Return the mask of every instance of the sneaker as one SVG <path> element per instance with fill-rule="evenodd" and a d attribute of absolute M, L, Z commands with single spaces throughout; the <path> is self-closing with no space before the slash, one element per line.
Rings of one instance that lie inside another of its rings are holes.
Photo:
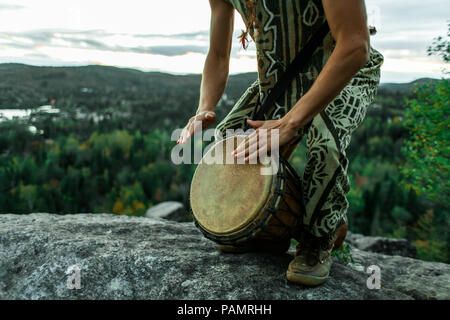
<path fill-rule="evenodd" d="M 308 286 L 316 286 L 322 284 L 327 280 L 332 263 L 331 253 L 337 238 L 337 233 L 333 233 L 332 235 L 320 238 L 314 236 L 304 231 L 297 247 L 297 251 L 294 258 L 289 265 L 286 275 L 288 280 L 292 282 Z"/>
<path fill-rule="evenodd" d="M 287 252 L 290 246 L 290 239 L 280 240 L 281 241 L 276 241 L 265 239 L 257 239 L 248 241 L 240 245 L 228 245 L 218 244 L 217 246 L 219 250 L 225 253 L 237 253 L 260 252 L 266 252 L 274 254 L 282 254 Z"/>

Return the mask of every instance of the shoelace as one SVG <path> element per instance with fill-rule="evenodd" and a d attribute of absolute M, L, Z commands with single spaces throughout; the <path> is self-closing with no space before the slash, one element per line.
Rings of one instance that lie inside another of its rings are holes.
<path fill-rule="evenodd" d="M 323 263 L 324 261 L 320 256 L 320 252 L 321 250 L 329 252 L 328 253 L 329 256 L 331 251 L 330 245 L 334 235 L 332 234 L 322 237 L 317 237 L 313 235 L 306 231 L 303 231 L 301 237 L 300 241 L 297 247 L 297 253 L 304 255 L 311 264 L 315 264 L 319 262 Z"/>

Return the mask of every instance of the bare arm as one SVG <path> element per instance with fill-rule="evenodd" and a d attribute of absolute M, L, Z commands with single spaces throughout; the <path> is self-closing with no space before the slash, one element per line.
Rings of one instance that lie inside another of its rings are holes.
<path fill-rule="evenodd" d="M 222 0 L 209 0 L 211 8 L 210 39 L 210 47 L 206 58 L 201 81 L 199 104 L 195 116 L 191 117 L 188 123 L 183 130 L 177 143 L 185 143 L 194 133 L 196 129 L 194 125 L 196 121 L 201 122 L 203 129 L 211 125 L 215 120 L 215 115 L 214 110 L 224 91 L 228 80 L 230 55 L 232 43 L 232 37 L 234 25 L 234 7 L 230 4 Z"/>
<path fill-rule="evenodd" d="M 331 30 L 333 38 L 336 40 L 336 46 L 333 52 L 311 88 L 296 104 L 286 115 L 286 119 L 290 125 L 297 129 L 301 128 L 325 108 L 339 93 L 362 67 L 367 62 L 370 45 L 365 5 L 363 0 L 322 0 L 327 20 Z"/>
<path fill-rule="evenodd" d="M 210 0 L 211 11 L 210 36 L 210 48 L 205 63 L 203 72 L 200 92 L 199 111 L 213 111 L 221 97 L 225 89 L 228 78 L 230 54 L 231 49 L 234 19 L 234 7 L 222 0 Z"/>

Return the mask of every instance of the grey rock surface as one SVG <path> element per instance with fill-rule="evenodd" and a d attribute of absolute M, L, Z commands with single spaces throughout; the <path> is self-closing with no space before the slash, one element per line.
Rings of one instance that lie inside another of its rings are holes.
<path fill-rule="evenodd" d="M 252 253 L 235 255 L 220 253 L 212 242 L 204 238 L 192 223 L 181 223 L 160 219 L 97 214 L 53 215 L 42 214 L 16 215 L 9 214 L 0 216 L 0 299 L 324 299 L 450 299 L 450 265 L 357 250 L 353 251 L 354 264 L 344 265 L 336 260 L 331 269 L 330 279 L 323 285 L 313 289 L 290 283 L 285 279 L 285 271 L 292 258 L 290 254 L 278 255 Z M 379 266 L 381 273 L 381 289 L 367 289 L 368 276 L 367 268 L 372 265 Z M 66 283 L 77 284 L 73 280 L 75 273 L 66 271 L 75 264 L 80 270 L 80 289 L 69 289 Z"/>
<path fill-rule="evenodd" d="M 182 222 L 187 220 L 187 212 L 184 207 L 184 206 L 181 202 L 173 201 L 166 201 L 153 206 L 147 210 L 145 216 L 149 218 L 162 218 L 175 221 Z"/>
<path fill-rule="evenodd" d="M 388 255 L 397 255 L 405 257 L 416 258 L 417 254 L 417 251 L 415 247 L 405 239 L 397 239 L 380 237 L 366 236 L 359 234 L 348 232 L 346 240 L 349 244 L 358 249 L 365 251 L 380 253 Z"/>

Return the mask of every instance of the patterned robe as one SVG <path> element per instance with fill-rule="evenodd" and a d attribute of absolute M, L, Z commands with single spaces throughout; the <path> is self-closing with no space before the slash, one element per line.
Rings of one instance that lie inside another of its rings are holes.
<path fill-rule="evenodd" d="M 371 47 L 368 61 L 336 98 L 302 130 L 301 134 L 306 135 L 307 163 L 302 176 L 302 182 L 304 190 L 303 197 L 306 206 L 302 224 L 317 236 L 328 235 L 346 221 L 346 213 L 349 205 L 345 195 L 351 190 L 347 174 L 348 162 L 345 151 L 350 142 L 351 135 L 364 119 L 367 108 L 374 98 L 380 80 L 380 67 L 383 62 L 383 56 Z M 224 136 L 227 129 L 244 128 L 246 121 L 251 115 L 259 98 L 263 102 L 268 93 L 283 73 L 286 68 L 312 35 L 326 20 L 321 0 L 255 0 L 254 14 L 258 27 L 251 31 L 251 36 L 256 45 L 258 78 L 244 93 L 227 116 L 216 128 L 216 137 Z M 321 45 L 317 48 L 309 61 L 293 80 L 285 92 L 265 114 L 266 119 L 278 119 L 284 116 L 311 87 L 335 47 L 335 42 L 330 33 L 326 36 Z M 246 0 L 226 0 L 240 13 L 246 25 L 251 14 L 246 6 Z"/>

